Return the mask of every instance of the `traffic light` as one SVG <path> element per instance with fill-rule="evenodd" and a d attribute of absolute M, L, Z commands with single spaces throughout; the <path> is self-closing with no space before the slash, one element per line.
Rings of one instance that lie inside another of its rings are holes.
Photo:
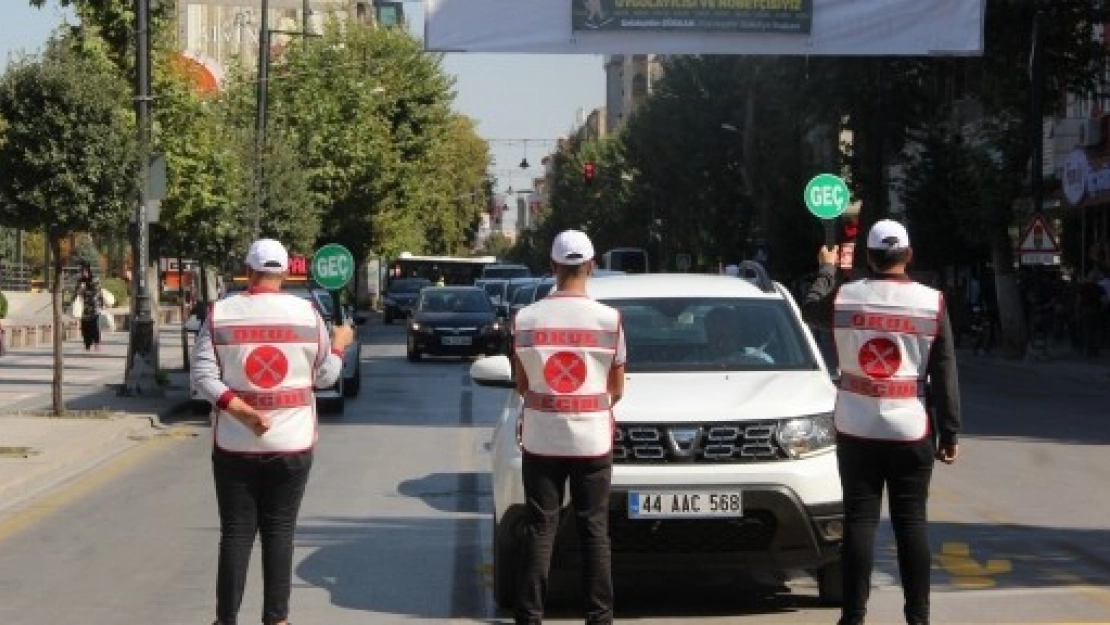
<path fill-rule="evenodd" d="M 592 184 L 595 177 L 596 169 L 594 163 L 590 162 L 586 162 L 583 167 L 583 181 L 587 186 Z"/>

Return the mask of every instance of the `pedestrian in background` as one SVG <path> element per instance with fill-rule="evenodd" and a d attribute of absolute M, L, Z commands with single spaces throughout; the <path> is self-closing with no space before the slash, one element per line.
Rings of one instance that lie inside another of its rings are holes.
<path fill-rule="evenodd" d="M 105 304 L 101 285 L 99 279 L 94 275 L 89 261 L 81 261 L 79 278 L 75 290 L 75 300 L 79 299 L 81 303 L 80 329 L 86 352 L 92 350 L 99 351 L 101 342 L 100 316 Z"/>
<path fill-rule="evenodd" d="M 882 219 L 871 228 L 867 240 L 867 260 L 875 276 L 836 286 L 837 247 L 822 247 L 819 252 L 820 273 L 805 297 L 804 312 L 808 321 L 833 327 L 842 372 L 834 416 L 837 432 L 837 457 L 844 499 L 845 531 L 842 553 L 844 596 L 840 625 L 863 624 L 871 583 L 875 539 L 884 489 L 888 491 L 891 522 L 895 533 L 907 624 L 929 624 L 931 555 L 927 531 L 927 501 L 934 459 L 950 464 L 956 460 L 961 419 L 953 335 L 942 294 L 907 277 L 906 268 L 913 256 L 907 231 L 900 223 Z"/>
<path fill-rule="evenodd" d="M 594 268 L 594 249 L 586 233 L 570 229 L 556 236 L 551 249 L 552 271 L 556 281 L 555 290 L 546 297 L 520 310 L 514 322 L 514 364 L 517 392 L 524 398 L 519 433 L 522 450 L 522 471 L 527 510 L 523 573 L 518 583 L 514 621 L 519 625 L 536 625 L 542 623 L 551 556 L 568 485 L 581 551 L 587 625 L 606 625 L 613 622 L 613 596 L 608 520 L 612 465 L 613 421 L 612 408 L 623 396 L 626 349 L 619 311 L 588 298 L 586 283 Z"/>
<path fill-rule="evenodd" d="M 264 589 L 262 621 L 265 625 L 287 625 L 291 587 L 294 529 L 313 459 L 317 428 L 313 388 L 331 387 L 342 373 L 342 350 L 354 340 L 350 326 L 335 325 L 330 340 L 327 325 L 311 303 L 297 296 L 279 292 L 289 266 L 288 252 L 277 240 L 263 239 L 253 242 L 246 258 L 249 288 L 246 292 L 214 302 L 197 336 L 194 356 L 193 385 L 213 406 L 213 469 L 221 531 L 217 580 L 217 625 L 236 625 L 256 534 L 261 538 Z"/>

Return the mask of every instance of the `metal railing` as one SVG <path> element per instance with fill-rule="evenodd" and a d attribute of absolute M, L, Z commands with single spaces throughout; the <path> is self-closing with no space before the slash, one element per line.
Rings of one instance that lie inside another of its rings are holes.
<path fill-rule="evenodd" d="M 0 290 L 13 291 L 31 291 L 31 286 L 32 268 L 28 265 L 21 263 L 0 259 Z"/>

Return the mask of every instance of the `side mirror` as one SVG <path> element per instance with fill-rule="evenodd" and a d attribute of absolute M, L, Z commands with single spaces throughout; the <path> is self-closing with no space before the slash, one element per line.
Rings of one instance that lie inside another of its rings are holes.
<path fill-rule="evenodd" d="M 470 366 L 470 377 L 478 386 L 483 386 L 503 388 L 515 388 L 515 383 L 513 379 L 511 362 L 508 356 L 502 355 L 495 355 L 479 359 Z"/>

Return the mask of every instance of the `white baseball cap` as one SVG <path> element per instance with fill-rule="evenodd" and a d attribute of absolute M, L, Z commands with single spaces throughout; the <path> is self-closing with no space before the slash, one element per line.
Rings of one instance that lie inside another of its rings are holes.
<path fill-rule="evenodd" d="M 583 232 L 576 230 L 566 230 L 556 236 L 552 244 L 551 259 L 558 264 L 567 265 L 579 265 L 594 259 L 594 248 L 588 236 Z"/>
<path fill-rule="evenodd" d="M 898 250 L 910 248 L 910 242 L 906 228 L 899 222 L 887 219 L 883 219 L 875 223 L 870 230 L 867 239 L 867 248 L 877 250 Z"/>
<path fill-rule="evenodd" d="M 285 247 L 275 239 L 260 239 L 252 242 L 246 257 L 246 263 L 253 271 L 269 273 L 283 273 L 287 271 L 289 266 L 289 256 Z"/>

